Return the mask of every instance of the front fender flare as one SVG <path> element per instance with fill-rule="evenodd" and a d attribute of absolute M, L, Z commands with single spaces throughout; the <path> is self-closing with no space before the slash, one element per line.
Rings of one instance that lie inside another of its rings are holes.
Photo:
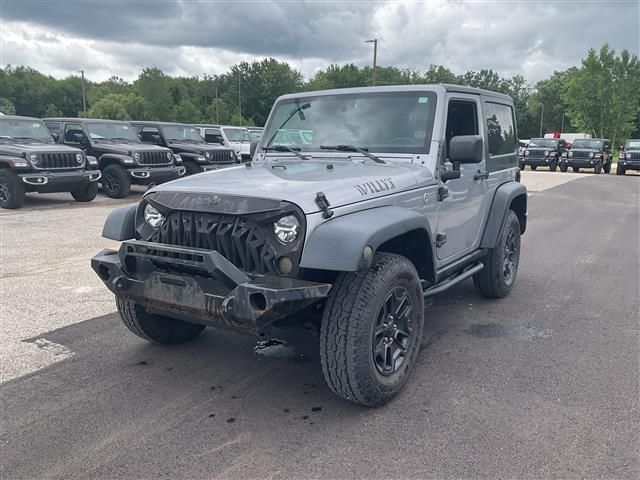
<path fill-rule="evenodd" d="M 505 215 L 514 202 L 514 199 L 517 203 L 517 208 L 515 210 L 520 222 L 520 231 L 522 235 L 526 231 L 527 212 L 527 191 L 525 186 L 518 182 L 507 182 L 497 187 L 491 206 L 481 242 L 481 248 L 493 248 L 497 240 Z"/>
<path fill-rule="evenodd" d="M 424 230 L 431 242 L 432 237 L 430 228 L 425 216 L 411 210 L 394 206 L 386 206 L 353 213 L 333 218 L 323 223 L 312 232 L 305 243 L 300 264 L 302 268 L 337 271 L 354 271 L 369 268 L 373 257 L 365 258 L 363 252 L 366 246 L 371 246 L 374 252 L 384 242 L 408 232 L 415 230 Z"/>
<path fill-rule="evenodd" d="M 135 217 L 138 204 L 137 202 L 114 209 L 110 212 L 105 222 L 102 233 L 102 237 L 113 240 L 122 241 L 136 238 L 135 237 Z"/>
<path fill-rule="evenodd" d="M 109 161 L 115 160 L 120 165 L 125 166 L 125 159 L 134 160 L 129 156 L 124 154 L 106 153 L 101 155 L 99 159 L 99 164 L 100 168 L 104 167 L 105 163 L 110 163 Z M 137 165 L 134 163 L 126 164 L 132 166 Z"/>

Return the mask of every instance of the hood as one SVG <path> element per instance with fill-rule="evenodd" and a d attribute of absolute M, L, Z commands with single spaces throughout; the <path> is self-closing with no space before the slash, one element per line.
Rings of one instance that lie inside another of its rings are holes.
<path fill-rule="evenodd" d="M 23 153 L 79 153 L 82 151 L 77 148 L 55 143 L 27 143 L 29 142 L 22 143 L 0 142 L 0 152 L 4 154 L 19 155 Z"/>
<path fill-rule="evenodd" d="M 200 152 L 213 151 L 211 152 L 224 151 L 229 151 L 230 149 L 226 147 L 219 145 L 217 146 L 213 144 L 201 143 L 196 144 L 194 143 L 186 143 L 174 142 L 170 144 L 170 148 L 173 149 L 180 150 L 176 153 L 184 152 L 200 154 Z"/>
<path fill-rule="evenodd" d="M 235 150 L 240 152 L 243 153 L 250 153 L 250 142 L 243 142 L 229 141 L 230 146 Z"/>
<path fill-rule="evenodd" d="M 175 192 L 199 194 L 219 194 L 285 201 L 296 204 L 307 214 L 321 210 L 315 202 L 316 192 L 323 192 L 333 208 L 396 193 L 417 187 L 418 181 L 414 172 L 416 168 L 425 169 L 411 164 L 404 165 L 390 164 L 362 163 L 343 160 L 333 162 L 308 160 L 299 162 L 291 161 L 272 163 L 256 163 L 249 167 L 242 166 L 198 174 L 157 186 L 148 192 Z"/>
<path fill-rule="evenodd" d="M 116 142 L 97 142 L 92 145 L 95 150 L 99 150 L 105 152 L 122 154 L 126 155 L 129 152 L 166 152 L 171 150 L 167 148 L 159 146 L 140 143 L 128 143 L 124 142 L 120 143 Z"/>

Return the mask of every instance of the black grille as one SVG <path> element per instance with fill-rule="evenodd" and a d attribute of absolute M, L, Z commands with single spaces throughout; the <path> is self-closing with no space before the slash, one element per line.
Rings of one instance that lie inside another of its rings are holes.
<path fill-rule="evenodd" d="M 545 158 L 545 150 L 529 150 L 529 157 L 537 157 L 535 158 L 541 157 Z"/>
<path fill-rule="evenodd" d="M 173 159 L 168 159 L 166 151 L 157 151 L 153 152 L 140 152 L 140 158 L 139 163 L 143 165 L 166 165 L 171 163 Z"/>
<path fill-rule="evenodd" d="M 80 168 L 82 164 L 78 164 L 76 160 L 76 153 L 44 153 L 42 154 L 38 154 L 38 163 L 35 168 L 44 169 L 75 169 Z"/>
<path fill-rule="evenodd" d="M 236 162 L 234 154 L 232 150 L 215 150 L 210 152 L 212 157 L 209 159 L 209 163 L 214 164 L 232 164 Z"/>
<path fill-rule="evenodd" d="M 640 160 L 640 152 L 630 152 L 630 159 L 633 160 Z"/>
<path fill-rule="evenodd" d="M 170 214 L 161 227 L 152 234 L 151 241 L 165 244 L 195 248 L 200 248 L 217 251 L 237 267 L 244 271 L 262 274 L 276 272 L 275 261 L 277 250 L 264 235 L 264 231 L 253 221 L 247 218 L 238 216 L 193 212 L 175 212 Z"/>
<path fill-rule="evenodd" d="M 572 157 L 575 158 L 591 158 L 592 152 L 588 151 L 575 151 L 572 153 Z"/>

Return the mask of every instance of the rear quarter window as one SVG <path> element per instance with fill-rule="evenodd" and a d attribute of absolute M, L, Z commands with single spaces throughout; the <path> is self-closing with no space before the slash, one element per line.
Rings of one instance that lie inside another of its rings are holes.
<path fill-rule="evenodd" d="M 515 121 L 512 107 L 507 105 L 487 102 L 485 105 L 489 153 L 492 156 L 514 153 L 517 148 Z"/>

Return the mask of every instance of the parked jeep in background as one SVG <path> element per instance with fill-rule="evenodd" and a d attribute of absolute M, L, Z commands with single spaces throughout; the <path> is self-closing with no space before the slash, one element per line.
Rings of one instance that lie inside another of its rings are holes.
<path fill-rule="evenodd" d="M 142 144 L 131 124 L 122 121 L 76 118 L 44 118 L 44 122 L 54 136 L 60 143 L 81 148 L 86 154 L 97 157 L 102 176 L 101 182 L 104 193 L 112 198 L 122 198 L 128 195 L 132 184 L 146 185 L 158 184 L 178 178 L 184 174 L 185 169 L 179 158 L 175 158 L 170 149 L 163 147 Z"/>
<path fill-rule="evenodd" d="M 209 143 L 218 143 L 234 150 L 242 162 L 251 161 L 250 148 L 251 139 L 247 129 L 243 127 L 230 126 L 210 125 L 197 124 L 196 126 L 199 130 L 202 137 Z"/>
<path fill-rule="evenodd" d="M 137 121 L 131 123 L 136 129 L 143 143 L 168 147 L 181 158 L 187 174 L 193 174 L 239 164 L 239 159 L 233 150 L 219 145 L 209 144 L 204 141 L 197 128 L 191 125 L 163 122 L 147 122 Z"/>
<path fill-rule="evenodd" d="M 133 334 L 164 345 L 183 342 L 197 336 L 207 325 L 267 334 L 274 325 L 318 318 L 321 368 L 330 389 L 342 398 L 363 405 L 380 405 L 395 395 L 406 382 L 418 359 L 424 324 L 424 300 L 472 277 L 480 294 L 496 299 L 508 295 L 516 282 L 520 252 L 520 239 L 527 224 L 527 191 L 517 181 L 517 131 L 512 99 L 505 95 L 467 87 L 448 85 L 414 85 L 344 89 L 286 95 L 276 101 L 253 159 L 242 169 L 223 169 L 182 179 L 148 190 L 139 204 L 115 209 L 107 219 L 102 235 L 122 242 L 119 251 L 105 249 L 92 259 L 92 267 L 115 296 L 120 317 Z M 273 141 L 283 128 L 309 132 L 307 144 L 283 145 Z"/>
<path fill-rule="evenodd" d="M 528 145 L 524 150 L 523 154 L 519 161 L 521 170 L 524 170 L 525 166 L 529 165 L 532 170 L 536 170 L 538 166 L 544 166 L 548 167 L 550 171 L 555 172 L 562 154 L 568 151 L 565 139 L 545 138 L 535 138 L 530 140 Z"/>
<path fill-rule="evenodd" d="M 247 131 L 249 132 L 250 141 L 252 142 L 260 140 L 263 134 L 264 128 L 262 127 L 247 127 Z"/>
<path fill-rule="evenodd" d="M 0 119 L 0 207 L 14 209 L 22 206 L 26 193 L 33 192 L 44 193 L 69 192 L 77 202 L 89 202 L 95 198 L 98 188 L 98 181 L 101 175 L 96 158 L 85 155 L 80 149 L 55 144 L 54 140 L 42 121 L 34 118 L 2 115 Z"/>
<path fill-rule="evenodd" d="M 565 173 L 571 166 L 574 172 L 579 172 L 581 168 L 594 168 L 594 173 L 598 174 L 602 172 L 610 173 L 612 160 L 611 151 L 611 142 L 607 139 L 598 139 L 591 138 L 587 139 L 576 139 L 572 145 L 571 150 L 562 154 L 560 161 L 560 170 Z"/>
<path fill-rule="evenodd" d="M 640 171 L 640 139 L 628 139 L 623 147 L 622 145 L 618 156 L 616 175 L 624 175 L 627 170 L 633 170 Z"/>

